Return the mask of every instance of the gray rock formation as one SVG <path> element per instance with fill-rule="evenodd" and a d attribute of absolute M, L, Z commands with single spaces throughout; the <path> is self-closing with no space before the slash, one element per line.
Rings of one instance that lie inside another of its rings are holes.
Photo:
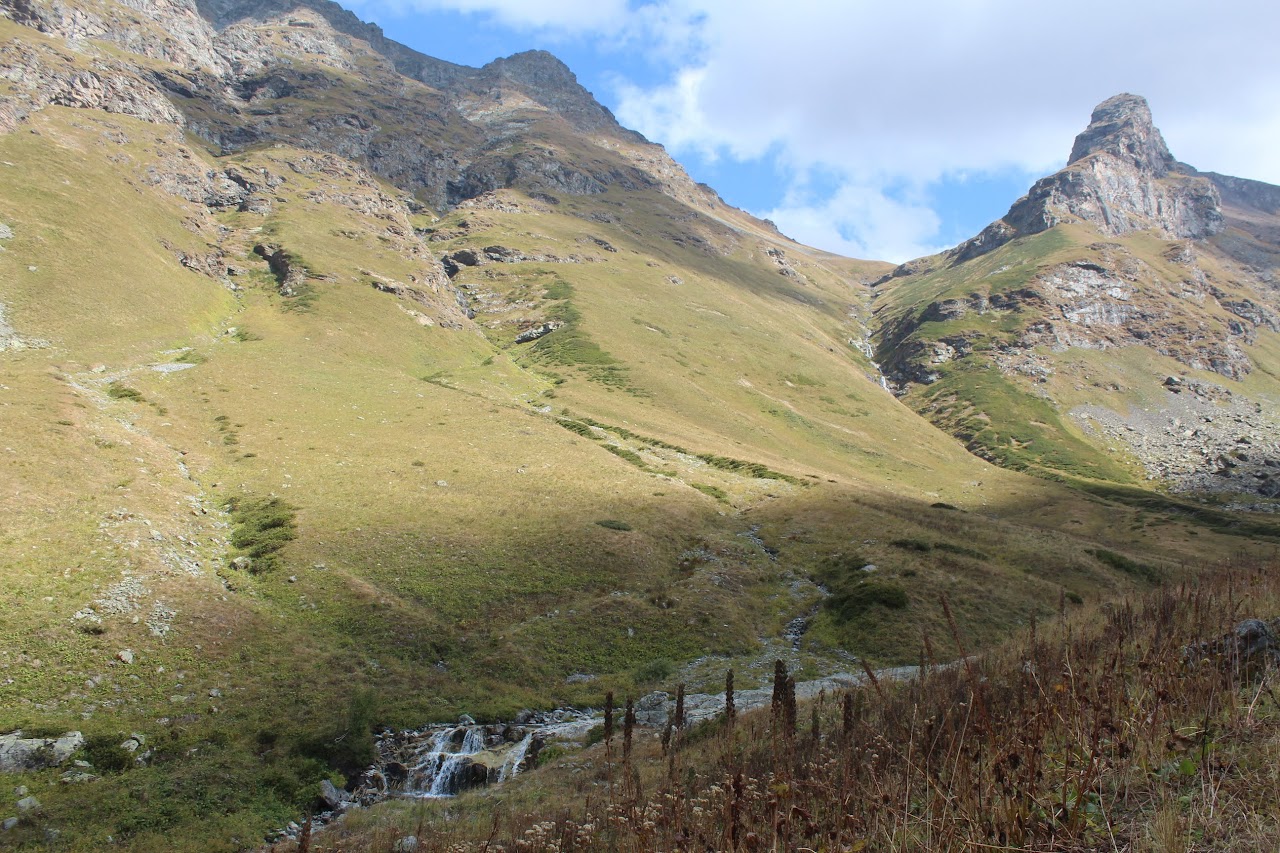
<path fill-rule="evenodd" d="M 544 194 L 595 194 L 610 186 L 660 189 L 682 200 L 714 204 L 661 149 L 621 126 L 561 62 L 546 51 L 526 51 L 475 69 L 438 60 L 387 39 L 381 30 L 327 0 L 141 0 L 81 7 L 56 0 L 0 0 L 0 14 L 81 49 L 101 41 L 150 60 L 137 66 L 114 56 L 97 55 L 90 69 L 58 61 L 54 52 L 15 43 L 0 46 L 4 78 L 15 84 L 16 94 L 0 98 L 0 132 L 13 129 L 28 115 L 51 104 L 100 109 L 185 127 L 227 153 L 281 141 L 351 159 L 440 210 L 504 187 Z M 558 133 L 601 145 L 599 157 L 565 150 L 553 142 Z M 531 122 L 547 127 L 543 145 L 526 145 Z M 327 93 L 321 108 L 313 96 L 298 101 L 298 93 Z M 251 203 L 259 208 L 268 202 L 257 196 Z"/>
<path fill-rule="evenodd" d="M 77 731 L 68 732 L 58 738 L 25 738 L 20 730 L 8 734 L 0 735 L 0 772 L 14 773 L 57 766 L 68 761 L 85 743 L 83 735 Z"/>
<path fill-rule="evenodd" d="M 1041 232 L 1063 222 L 1084 220 L 1106 235 L 1117 236 L 1151 228 L 1167 239 L 1204 238 L 1219 232 L 1224 224 L 1220 196 L 1215 182 L 1176 162 L 1154 124 L 1147 101 L 1138 96 L 1123 93 L 1105 101 L 1094 109 L 1089 126 L 1076 138 L 1067 167 L 1039 181 L 999 220 L 949 253 L 949 260 L 955 264 L 984 254 L 1016 237 Z"/>

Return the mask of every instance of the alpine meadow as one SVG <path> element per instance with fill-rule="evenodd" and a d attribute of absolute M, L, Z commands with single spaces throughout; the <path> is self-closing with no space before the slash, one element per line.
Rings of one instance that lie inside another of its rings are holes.
<path fill-rule="evenodd" d="M 1255 850 L 1280 848 L 1276 791 L 1280 722 L 1280 187 L 1187 166 L 1171 154 L 1143 97 L 1119 93 L 1085 116 L 1065 168 L 1036 182 L 1005 216 L 953 249 L 903 264 L 846 258 L 798 243 L 693 180 L 665 149 L 619 123 L 550 52 L 526 51 L 474 69 L 422 55 L 326 0 L 0 0 L 0 849 L 83 851 L 490 851 Z"/>

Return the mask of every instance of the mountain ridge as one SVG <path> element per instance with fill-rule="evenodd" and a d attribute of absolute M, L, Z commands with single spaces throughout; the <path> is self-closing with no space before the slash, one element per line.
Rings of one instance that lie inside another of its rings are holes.
<path fill-rule="evenodd" d="M 706 690 L 732 665 L 743 689 L 767 682 L 777 657 L 812 675 L 916 662 L 925 636 L 943 659 L 991 644 L 1032 620 L 1196 575 L 1196 567 L 1280 539 L 1273 515 L 1166 491 L 1135 460 L 1074 425 L 1113 383 L 1216 420 L 1238 480 L 1266 471 L 1267 448 L 1233 443 L 1263 430 L 1253 403 L 1268 400 L 1274 338 L 1242 317 L 1267 304 L 1235 282 L 1235 258 L 1270 258 L 1266 211 L 1203 240 L 1166 240 L 1148 231 L 1105 237 L 1084 219 L 1013 239 L 965 264 L 935 258 L 871 288 L 893 265 L 845 258 L 797 244 L 693 182 L 661 148 L 612 127 L 557 61 L 532 53 L 471 70 L 421 60 L 419 80 L 397 72 L 381 34 L 322 4 L 204 5 L 169 0 L 0 0 L 0 186 L 0 467 L 0 583 L 15 606 L 0 607 L 0 732 L 84 731 L 88 781 L 62 785 L 54 767 L 3 779 L 41 790 L 42 810 L 22 818 L 5 843 L 95 848 L 107 834 L 128 849 L 238 850 L 318 805 L 321 782 L 354 781 L 370 760 L 375 726 L 409 728 L 462 716 L 505 722 L 527 708 L 584 707 L 685 683 Z M 1220 354 L 1237 378 L 1176 366 L 1220 339 L 1169 338 L 1168 357 L 1117 344 L 1140 331 L 1202 322 L 1240 350 Z M 883 384 L 922 352 L 937 379 L 896 398 Z M 1088 284 L 1076 316 L 1046 325 L 1044 283 L 1066 292 Z M 1187 278 L 1188 306 L 1156 314 L 1142 294 Z M 1270 194 L 1246 184 L 1231 191 L 1265 206 Z"/>
<path fill-rule="evenodd" d="M 1008 453 L 975 438 L 1011 424 L 985 426 L 954 420 L 955 406 L 930 403 L 940 391 L 912 391 L 942 380 L 955 391 L 967 383 L 958 373 L 983 364 L 999 371 L 1002 396 L 1014 399 L 1030 393 L 1056 403 L 1069 400 L 1055 438 L 1022 436 L 1043 449 L 1082 440 L 1079 449 L 1099 441 L 1139 459 L 1149 478 L 1191 490 L 1229 489 L 1271 497 L 1280 492 L 1271 470 L 1280 463 L 1273 450 L 1246 454 L 1234 442 L 1262 442 L 1275 427 L 1274 359 L 1268 337 L 1280 331 L 1280 303 L 1273 284 L 1278 271 L 1276 202 L 1280 189 L 1263 183 L 1200 172 L 1174 159 L 1154 125 L 1146 101 L 1124 93 L 1100 103 L 1074 144 L 1067 166 L 1037 182 L 1002 218 L 954 249 L 898 267 L 876 285 L 893 309 L 881 307 L 880 360 L 900 383 L 900 391 L 983 454 L 1010 461 Z M 1075 351 L 1129 352 L 1131 361 L 1146 361 L 1169 395 L 1180 393 L 1184 376 L 1220 402 L 1241 395 L 1235 419 L 1242 435 L 1218 434 L 1212 410 L 1195 411 L 1138 389 L 1135 374 L 1109 381 L 1110 393 L 1081 393 L 1082 387 L 1064 388 L 1056 373 Z M 1175 431 L 1189 414 L 1200 424 L 1174 442 L 1143 437 Z M 1223 379 L 1238 383 L 1261 373 L 1251 390 L 1221 384 Z M 1175 362 L 1159 367 L 1145 351 Z M 1169 412 L 1166 424 L 1150 417 L 1152 411 Z"/>

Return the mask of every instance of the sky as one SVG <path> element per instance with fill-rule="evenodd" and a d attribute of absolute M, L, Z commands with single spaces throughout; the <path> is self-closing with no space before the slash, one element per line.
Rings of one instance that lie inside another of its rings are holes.
<path fill-rule="evenodd" d="M 1280 184 L 1280 6 L 1272 0 L 1081 0 L 1066 5 L 1012 0 L 449 0 L 347 0 L 342 5 L 382 27 L 388 36 L 426 54 L 471 67 L 530 48 L 550 50 L 625 125 L 664 145 L 695 179 L 712 185 L 727 202 L 774 221 L 784 233 L 802 242 L 846 255 L 899 262 L 949 248 L 1001 216 L 1034 180 L 1060 168 L 1097 102 L 1124 91 L 1145 96 L 1174 156 L 1198 168 Z"/>

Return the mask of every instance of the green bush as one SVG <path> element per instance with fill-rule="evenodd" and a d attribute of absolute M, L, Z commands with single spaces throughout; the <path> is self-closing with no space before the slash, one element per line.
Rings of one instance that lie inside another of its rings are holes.
<path fill-rule="evenodd" d="M 888 581 L 868 580 L 849 587 L 833 594 L 824 604 L 840 619 L 849 620 L 859 617 L 874 607 L 879 606 L 889 609 L 902 609 L 908 606 L 909 601 L 906 591 L 899 585 Z"/>
<path fill-rule="evenodd" d="M 1103 564 L 1129 575 L 1151 583 L 1158 583 L 1163 580 L 1163 575 L 1160 570 L 1147 564 L 1133 560 L 1121 554 L 1104 549 L 1090 549 L 1086 551 Z"/>
<path fill-rule="evenodd" d="M 717 500 L 725 503 L 729 503 L 729 496 L 720 488 L 712 485 L 699 483 L 689 483 L 691 487 Z"/>
<path fill-rule="evenodd" d="M 672 676 L 675 671 L 675 665 L 669 660 L 665 658 L 658 658 L 641 665 L 634 670 L 633 677 L 637 684 L 645 685 L 660 682 Z"/>
<path fill-rule="evenodd" d="M 295 509 L 279 498 L 231 498 L 226 505 L 235 528 L 231 536 L 231 544 L 238 552 L 233 556 L 247 556 L 253 558 L 252 571 L 262 573 L 275 567 L 275 553 L 296 537 Z"/>
<path fill-rule="evenodd" d="M 87 759 L 98 773 L 121 773 L 133 766 L 133 755 L 120 745 L 127 737 L 122 733 L 114 734 L 92 734 L 86 737 L 84 749 Z"/>
<path fill-rule="evenodd" d="M 610 444 L 603 445 L 604 449 L 612 453 L 622 459 L 632 464 L 642 468 L 647 467 L 642 457 L 628 448 Z"/>
<path fill-rule="evenodd" d="M 633 529 L 631 525 L 625 522 L 611 519 L 606 519 L 595 522 L 600 526 L 609 529 L 619 531 L 630 531 Z"/>
<path fill-rule="evenodd" d="M 963 546 L 956 545 L 946 542 L 933 543 L 933 548 L 937 550 L 982 560 L 990 559 L 988 555 L 981 551 Z"/>
<path fill-rule="evenodd" d="M 135 402 L 146 402 L 145 397 L 138 391 L 117 381 L 113 381 L 107 387 L 106 391 L 109 397 L 114 399 L 127 400 Z"/>

